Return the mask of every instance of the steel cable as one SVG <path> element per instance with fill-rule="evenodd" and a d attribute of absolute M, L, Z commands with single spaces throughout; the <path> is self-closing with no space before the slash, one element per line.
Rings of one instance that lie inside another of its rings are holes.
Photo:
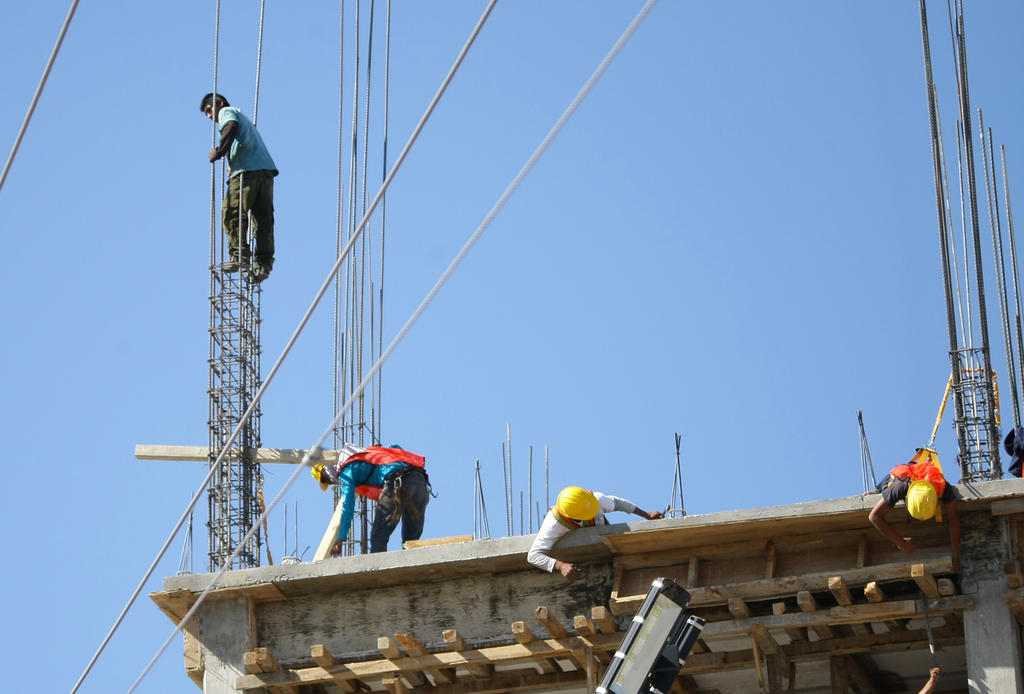
<path fill-rule="evenodd" d="M 45 66 L 43 74 L 31 101 L 26 115 L 15 139 L 14 144 L 0 176 L 0 191 L 3 186 L 35 110 L 65 37 L 80 0 L 73 0 L 58 35 L 57 41 Z"/>

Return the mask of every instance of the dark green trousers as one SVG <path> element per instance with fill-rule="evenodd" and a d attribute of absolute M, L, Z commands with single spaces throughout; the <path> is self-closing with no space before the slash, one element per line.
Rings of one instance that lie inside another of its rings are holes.
<path fill-rule="evenodd" d="M 269 270 L 274 264 L 274 241 L 273 172 L 265 170 L 242 173 L 229 179 L 227 193 L 222 202 L 223 224 L 228 241 L 230 257 L 248 263 L 250 254 L 248 243 L 249 238 L 255 238 L 254 252 L 256 264 Z M 239 230 L 247 230 L 248 213 L 251 213 L 251 233 L 243 237 Z M 239 256 L 240 237 L 243 240 Z"/>

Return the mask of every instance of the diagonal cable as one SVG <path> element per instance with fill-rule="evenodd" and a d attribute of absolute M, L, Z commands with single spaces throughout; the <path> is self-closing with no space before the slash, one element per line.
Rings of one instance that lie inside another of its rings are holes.
<path fill-rule="evenodd" d="M 59 33 L 57 40 L 45 67 L 43 74 L 32 99 L 27 113 L 16 137 L 12 150 L 0 176 L 0 191 L 2 188 L 32 117 L 50 73 L 77 8 L 79 0 L 73 0 Z"/>

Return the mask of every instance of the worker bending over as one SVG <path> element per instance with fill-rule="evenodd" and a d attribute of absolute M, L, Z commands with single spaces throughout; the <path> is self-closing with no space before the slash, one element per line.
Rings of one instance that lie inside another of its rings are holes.
<path fill-rule="evenodd" d="M 887 480 L 880 487 L 881 497 L 869 514 L 869 519 L 876 528 L 902 551 L 908 553 L 914 552 L 917 548 L 911 537 L 901 537 L 885 519 L 886 514 L 901 500 L 905 500 L 909 514 L 915 519 L 926 520 L 935 517 L 938 522 L 942 522 L 942 507 L 947 511 L 952 556 L 953 572 L 959 572 L 960 523 L 957 504 L 961 497 L 957 489 L 944 478 L 937 455 L 931 449 L 918 449 L 913 459 L 906 464 L 897 466 L 892 469 Z"/>
<path fill-rule="evenodd" d="M 431 493 L 424 456 L 404 450 L 399 446 L 363 448 L 346 443 L 339 453 L 340 464 L 334 465 L 317 464 L 312 467 L 312 474 L 325 492 L 330 485 L 338 485 L 340 489 L 342 510 L 337 539 L 331 549 L 331 557 L 340 555 L 351 526 L 354 511 L 355 493 L 376 501 L 370 537 L 370 553 L 386 551 L 389 538 L 401 520 L 403 542 L 420 538 L 423 530 L 426 508 Z"/>
<path fill-rule="evenodd" d="M 547 572 L 559 571 L 568 581 L 574 581 L 582 575 L 578 566 L 552 558 L 548 553 L 559 538 L 574 529 L 608 524 L 605 514 L 614 511 L 621 511 L 634 514 L 649 520 L 663 518 L 662 512 L 646 512 L 627 500 L 597 492 L 593 492 L 571 485 L 560 492 L 556 503 L 546 515 L 527 555 L 528 562 Z"/>

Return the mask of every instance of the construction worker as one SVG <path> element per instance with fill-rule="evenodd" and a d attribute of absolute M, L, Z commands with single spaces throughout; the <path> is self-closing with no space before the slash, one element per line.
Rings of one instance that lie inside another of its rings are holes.
<path fill-rule="evenodd" d="M 937 666 L 931 668 L 928 680 L 918 694 L 931 694 L 934 692 L 941 674 L 941 668 Z"/>
<path fill-rule="evenodd" d="M 1008 472 L 1015 477 L 1022 477 L 1022 461 L 1024 461 L 1024 427 L 1018 426 L 1011 429 L 1004 440 L 1004 447 L 1007 453 L 1011 458 L 1008 468 Z"/>
<path fill-rule="evenodd" d="M 547 554 L 559 538 L 574 529 L 607 524 L 606 513 L 617 511 L 631 513 L 649 520 L 663 518 L 663 513 L 644 511 L 629 501 L 613 496 L 587 490 L 577 486 L 570 486 L 560 491 L 556 503 L 546 515 L 527 555 L 528 563 L 548 572 L 559 571 L 569 582 L 581 577 L 581 571 L 576 565 L 558 560 Z"/>
<path fill-rule="evenodd" d="M 949 531 L 952 555 L 953 571 L 959 572 L 960 523 L 957 504 L 961 497 L 954 485 L 947 483 L 943 475 L 938 457 L 932 449 L 919 449 L 913 458 L 906 464 L 897 466 L 892 469 L 887 480 L 880 485 L 881 497 L 869 514 L 869 519 L 876 528 L 902 551 L 908 553 L 914 552 L 917 548 L 911 537 L 901 537 L 885 520 L 886 513 L 900 501 L 905 500 L 909 514 L 915 519 L 926 520 L 935 517 L 937 521 L 942 522 L 942 508 L 948 515 Z"/>
<path fill-rule="evenodd" d="M 420 538 L 424 527 L 425 511 L 431 493 L 429 481 L 425 468 L 425 457 L 405 450 L 399 446 L 363 448 L 346 443 L 339 453 L 341 462 L 336 465 L 317 464 L 312 467 L 312 474 L 325 492 L 331 484 L 340 486 L 342 511 L 337 539 L 331 549 L 331 557 L 339 557 L 350 529 L 354 511 L 355 493 L 376 501 L 369 548 L 372 553 L 386 551 L 389 538 L 401 520 L 403 542 Z"/>
<path fill-rule="evenodd" d="M 218 123 L 220 138 L 218 147 L 209 151 L 209 159 L 211 163 L 225 156 L 228 158 L 230 172 L 227 191 L 222 202 L 222 220 L 229 247 L 229 258 L 222 266 L 223 271 L 232 272 L 250 265 L 250 251 L 244 238 L 240 239 L 245 220 L 250 212 L 255 238 L 255 256 L 251 271 L 252 281 L 261 282 L 269 276 L 274 262 L 274 222 L 273 189 L 274 178 L 279 173 L 259 133 L 251 121 L 237 108 L 231 107 L 222 95 L 209 93 L 202 98 L 200 110 L 208 117 Z"/>

